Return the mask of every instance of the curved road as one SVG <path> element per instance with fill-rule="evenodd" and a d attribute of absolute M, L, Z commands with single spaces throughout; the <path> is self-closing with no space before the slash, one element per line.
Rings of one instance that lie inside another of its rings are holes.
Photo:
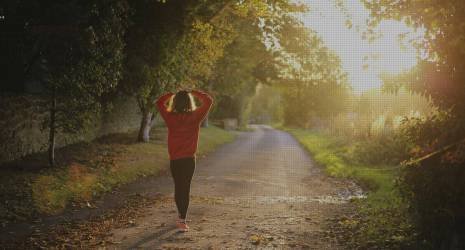
<path fill-rule="evenodd" d="M 342 248 L 335 240 L 325 234 L 326 226 L 329 220 L 340 211 L 348 206 L 340 196 L 349 192 L 350 183 L 328 177 L 316 167 L 309 156 L 291 135 L 267 126 L 256 125 L 253 132 L 241 132 L 235 141 L 220 148 L 206 157 L 197 160 L 197 167 L 194 175 L 191 192 L 191 202 L 188 215 L 188 219 L 191 230 L 186 233 L 177 233 L 173 225 L 176 217 L 176 212 L 173 197 L 173 185 L 170 175 L 161 177 L 146 186 L 147 192 L 161 192 L 163 199 L 147 209 L 147 213 L 142 218 L 138 218 L 136 226 L 128 228 L 117 229 L 110 233 L 109 241 L 120 243 L 114 246 L 120 249 L 140 249 L 191 248 L 209 249 L 265 248 L 336 249 Z"/>

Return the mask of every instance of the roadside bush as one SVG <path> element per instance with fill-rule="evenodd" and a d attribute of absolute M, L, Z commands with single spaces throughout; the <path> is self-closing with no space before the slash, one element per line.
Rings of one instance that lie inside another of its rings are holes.
<path fill-rule="evenodd" d="M 438 112 L 427 118 L 421 119 L 410 119 L 404 128 L 404 132 L 416 146 L 412 152 L 412 161 L 403 167 L 401 178 L 399 183 L 401 187 L 403 196 L 410 206 L 420 238 L 426 242 L 434 249 L 465 249 L 465 145 L 465 131 L 456 125 L 454 116 L 448 112 Z"/>
<path fill-rule="evenodd" d="M 410 202 L 412 211 L 421 239 L 427 240 L 433 249 L 465 249 L 465 165 L 462 163 L 446 163 L 443 159 L 448 153 L 433 156 L 416 165 L 406 166 L 403 171 L 401 182 L 404 197 Z"/>
<path fill-rule="evenodd" d="M 399 165 L 403 161 L 409 159 L 409 153 L 412 147 L 405 137 L 399 133 L 391 135 L 387 135 L 372 137 L 356 143 L 353 146 L 349 151 L 350 155 L 348 158 L 355 160 L 357 163 L 373 165 L 378 165 L 382 164 L 387 165 Z"/>

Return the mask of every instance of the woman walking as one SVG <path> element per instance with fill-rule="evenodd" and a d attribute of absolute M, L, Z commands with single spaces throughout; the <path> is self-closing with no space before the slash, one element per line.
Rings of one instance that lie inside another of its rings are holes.
<path fill-rule="evenodd" d="M 196 90 L 190 91 L 182 90 L 175 94 L 171 93 L 167 93 L 158 98 L 156 104 L 158 109 L 168 128 L 168 149 L 170 161 L 170 168 L 175 186 L 175 201 L 178 211 L 178 218 L 176 222 L 177 228 L 181 231 L 186 232 L 189 228 L 186 222 L 186 218 L 189 202 L 190 185 L 195 168 L 195 158 L 198 142 L 200 125 L 206 116 L 212 104 L 213 100 L 209 95 L 203 92 Z M 193 97 L 198 98 L 201 102 L 201 106 L 197 108 L 196 107 Z M 167 108 L 166 102 L 172 98 Z"/>

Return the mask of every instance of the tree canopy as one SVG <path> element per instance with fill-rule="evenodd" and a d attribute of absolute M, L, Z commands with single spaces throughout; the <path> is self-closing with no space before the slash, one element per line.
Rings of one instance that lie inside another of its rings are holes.
<path fill-rule="evenodd" d="M 238 118 L 241 124 L 246 124 L 248 120 L 247 114 L 251 109 L 251 102 L 258 84 L 285 86 L 285 93 L 293 98 L 283 98 L 284 105 L 293 117 L 292 110 L 301 110 L 301 119 L 308 119 L 311 115 L 326 116 L 340 109 L 346 87 L 346 76 L 342 73 L 338 58 L 322 44 L 318 37 L 299 22 L 294 14 L 308 9 L 304 6 L 287 0 L 264 1 L 260 0 L 244 1 L 226 0 L 222 1 L 144 0 L 88 0 L 84 1 L 34 1 L 28 3 L 9 1 L 6 10 L 9 17 L 7 27 L 17 32 L 18 36 L 8 36 L 5 54 L 12 63 L 3 62 L 7 69 L 10 86 L 27 81 L 39 82 L 43 89 L 39 91 L 45 98 L 48 115 L 44 123 L 50 134 L 50 154 L 52 159 L 56 134 L 62 132 L 77 133 L 91 123 L 92 117 L 100 112 L 104 98 L 116 92 L 121 92 L 136 99 L 142 115 L 138 140 L 147 141 L 156 114 L 154 100 L 164 92 L 185 88 L 201 87 L 213 93 L 219 105 L 213 115 Z M 292 92 L 303 93 L 308 96 L 300 98 Z M 338 93 L 336 98 L 325 97 L 330 94 Z"/>

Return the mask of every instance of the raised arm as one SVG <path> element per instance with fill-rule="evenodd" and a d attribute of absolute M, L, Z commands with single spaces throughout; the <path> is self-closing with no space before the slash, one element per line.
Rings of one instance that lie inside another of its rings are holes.
<path fill-rule="evenodd" d="M 213 98 L 208 94 L 204 92 L 196 90 L 192 90 L 194 91 L 191 91 L 191 94 L 201 100 L 201 106 L 194 111 L 195 117 L 196 115 L 196 120 L 200 122 L 201 121 L 205 118 L 213 102 Z"/>
<path fill-rule="evenodd" d="M 160 96 L 156 102 L 157 109 L 158 109 L 162 117 L 165 119 L 168 114 L 167 108 L 165 105 L 166 102 L 170 99 L 172 95 L 174 95 L 173 93 L 169 92 L 161 96 Z"/>

